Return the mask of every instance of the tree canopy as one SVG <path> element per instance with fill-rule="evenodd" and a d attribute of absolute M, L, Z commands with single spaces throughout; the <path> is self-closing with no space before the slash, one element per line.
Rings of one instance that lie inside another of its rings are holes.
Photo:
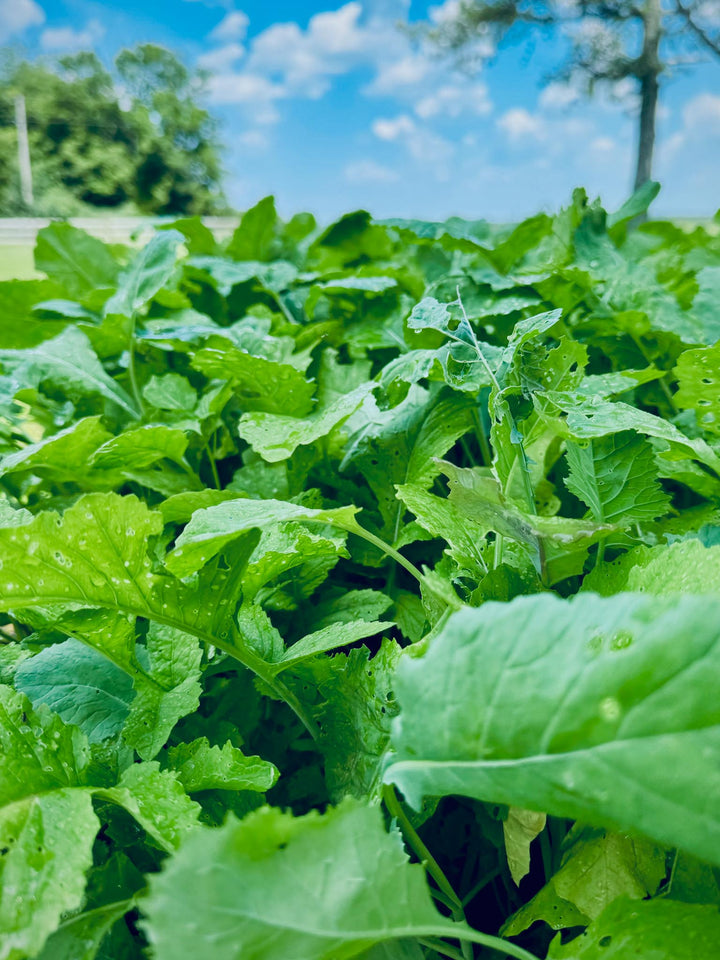
<path fill-rule="evenodd" d="M 0 167 L 0 212 L 6 215 L 25 213 L 64 215 L 83 212 L 87 207 L 134 210 L 147 214 L 187 215 L 221 213 L 226 207 L 221 185 L 222 177 L 217 122 L 201 104 L 203 76 L 188 69 L 173 53 L 157 45 L 146 44 L 119 52 L 111 73 L 92 52 L 83 52 L 51 62 L 9 62 L 0 76 L 0 151 L 7 162 Z M 21 201 L 16 163 L 15 98 L 21 94 L 25 98 L 35 194 L 34 208 L 30 211 Z"/>

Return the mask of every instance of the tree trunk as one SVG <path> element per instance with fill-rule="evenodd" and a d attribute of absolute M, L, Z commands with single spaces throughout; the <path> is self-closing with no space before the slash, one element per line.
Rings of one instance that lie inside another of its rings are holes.
<path fill-rule="evenodd" d="M 637 75 L 640 82 L 641 105 L 639 121 L 635 189 L 640 187 L 651 178 L 655 133 L 656 116 L 659 88 L 659 75 L 662 69 L 659 54 L 662 14 L 660 0 L 646 0 L 643 12 L 643 47 L 640 59 L 641 69 Z"/>

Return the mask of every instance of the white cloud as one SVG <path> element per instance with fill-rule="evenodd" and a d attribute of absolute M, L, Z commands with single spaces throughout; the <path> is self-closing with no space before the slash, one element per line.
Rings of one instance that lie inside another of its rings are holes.
<path fill-rule="evenodd" d="M 610 137 L 604 136 L 595 137 L 590 143 L 589 146 L 590 151 L 595 154 L 604 158 L 613 153 L 617 150 L 617 144 L 615 140 Z"/>
<path fill-rule="evenodd" d="M 242 105 L 249 116 L 258 124 L 271 124 L 277 122 L 279 115 L 274 103 L 285 95 L 283 87 L 260 75 L 248 73 L 215 74 L 208 80 L 208 95 L 212 102 L 219 105 Z"/>
<path fill-rule="evenodd" d="M 5 42 L 13 36 L 20 34 L 31 27 L 43 25 L 45 18 L 45 14 L 43 10 L 35 0 L 0 0 L 0 42 Z"/>
<path fill-rule="evenodd" d="M 695 96 L 684 105 L 681 112 L 682 120 L 682 127 L 660 144 L 659 151 L 663 159 L 670 159 L 679 151 L 687 145 L 720 136 L 720 96 L 706 91 Z"/>
<path fill-rule="evenodd" d="M 214 41 L 222 42 L 236 41 L 244 39 L 246 34 L 249 23 L 249 17 L 243 12 L 238 10 L 234 10 L 227 13 L 224 18 L 220 21 L 210 33 L 209 38 Z"/>
<path fill-rule="evenodd" d="M 415 106 L 415 111 L 420 118 L 427 119 L 438 115 L 456 117 L 465 112 L 470 112 L 479 115 L 486 115 L 492 111 L 492 105 L 489 98 L 487 86 L 483 83 L 473 83 L 468 85 L 448 84 L 441 87 L 431 94 L 422 98 Z"/>
<path fill-rule="evenodd" d="M 258 129 L 249 129 L 238 136 L 235 141 L 235 145 L 243 149 L 257 153 L 263 152 L 269 148 L 270 144 L 270 140 L 265 131 Z"/>
<path fill-rule="evenodd" d="M 295 22 L 273 24 L 254 39 L 248 68 L 279 78 L 286 86 L 290 95 L 316 98 L 323 95 L 329 87 L 331 76 L 344 74 L 374 56 L 381 41 L 373 22 L 366 24 L 360 22 L 363 11 L 360 2 L 350 2 L 336 10 L 318 13 L 311 17 L 305 31 Z"/>
<path fill-rule="evenodd" d="M 412 134 L 416 129 L 415 123 L 411 117 L 407 115 L 400 115 L 394 119 L 380 118 L 375 121 L 372 126 L 373 133 L 381 140 L 390 141 L 394 141 L 402 137 Z"/>
<path fill-rule="evenodd" d="M 496 122 L 498 127 L 504 131 L 510 140 L 516 142 L 530 139 L 539 140 L 544 139 L 546 132 L 545 125 L 542 119 L 523 108 L 512 108 L 504 113 Z"/>
<path fill-rule="evenodd" d="M 406 113 L 393 118 L 379 118 L 372 123 L 372 131 L 379 140 L 401 144 L 412 158 L 421 164 L 432 167 L 436 179 L 443 181 L 448 179 L 450 174 L 450 162 L 455 151 L 453 144 L 426 127 L 418 125 L 414 119 Z"/>
<path fill-rule="evenodd" d="M 704 92 L 692 98 L 683 108 L 682 113 L 684 125 L 688 130 L 701 130 L 714 133 L 720 132 L 720 96 L 709 92 Z"/>
<path fill-rule="evenodd" d="M 547 85 L 542 91 L 538 102 L 541 108 L 549 110 L 561 109 L 566 108 L 576 103 L 580 97 L 579 91 L 569 84 L 554 82 Z"/>
<path fill-rule="evenodd" d="M 245 49 L 241 43 L 231 42 L 215 49 L 211 49 L 197 57 L 197 66 L 215 73 L 222 73 L 232 69 L 235 63 L 245 55 Z"/>
<path fill-rule="evenodd" d="M 76 30 L 70 27 L 45 28 L 40 36 L 40 46 L 47 51 L 66 51 L 93 48 L 96 44 L 105 35 L 105 29 L 98 20 L 90 20 L 82 30 Z"/>
<path fill-rule="evenodd" d="M 355 184 L 374 183 L 391 183 L 399 181 L 399 174 L 394 170 L 369 159 L 365 159 L 348 164 L 343 171 L 344 177 L 347 182 Z"/>
<path fill-rule="evenodd" d="M 412 52 L 396 60 L 389 60 L 385 63 L 380 64 L 377 74 L 373 81 L 366 87 L 364 93 L 377 95 L 392 94 L 401 89 L 416 86 L 426 79 L 431 72 L 433 64 L 427 56 L 418 52 Z"/>
<path fill-rule="evenodd" d="M 457 16 L 460 11 L 461 4 L 460 0 L 445 0 L 445 2 L 437 6 L 431 6 L 428 11 L 429 17 L 432 22 L 436 24 L 442 24 L 452 20 Z"/>

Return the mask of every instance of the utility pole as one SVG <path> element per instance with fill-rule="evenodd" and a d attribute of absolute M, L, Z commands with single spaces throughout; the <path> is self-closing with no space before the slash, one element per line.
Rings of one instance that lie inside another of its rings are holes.
<path fill-rule="evenodd" d="M 34 202 L 33 193 L 31 164 L 28 135 L 25 97 L 20 93 L 15 99 L 15 116 L 17 135 L 18 157 L 18 164 L 22 199 L 27 207 L 32 208 Z"/>

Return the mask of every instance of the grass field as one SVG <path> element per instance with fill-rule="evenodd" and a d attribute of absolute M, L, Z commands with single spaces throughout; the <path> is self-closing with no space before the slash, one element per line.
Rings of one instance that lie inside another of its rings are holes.
<path fill-rule="evenodd" d="M 16 246 L 8 245 L 0 245 L 0 281 L 11 279 L 30 279 L 40 275 L 34 270 L 33 253 L 33 245 Z"/>

